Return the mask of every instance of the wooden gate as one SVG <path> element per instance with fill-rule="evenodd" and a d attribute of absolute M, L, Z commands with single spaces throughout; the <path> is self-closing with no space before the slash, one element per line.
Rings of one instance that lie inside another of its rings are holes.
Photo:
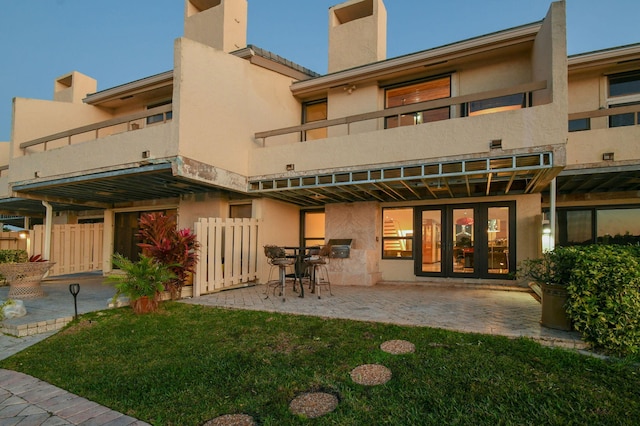
<path fill-rule="evenodd" d="M 56 262 L 49 276 L 69 274 L 102 270 L 104 225 L 100 223 L 94 224 L 58 224 L 52 226 L 52 236 L 50 254 L 50 261 Z M 29 255 L 44 254 L 44 225 L 36 225 L 30 233 L 31 242 L 29 251 Z"/>
<path fill-rule="evenodd" d="M 201 245 L 194 282 L 193 295 L 194 297 L 227 289 L 242 286 L 257 279 L 258 253 L 258 235 L 259 221 L 255 219 L 237 219 L 201 218 L 194 224 L 194 230 Z"/>

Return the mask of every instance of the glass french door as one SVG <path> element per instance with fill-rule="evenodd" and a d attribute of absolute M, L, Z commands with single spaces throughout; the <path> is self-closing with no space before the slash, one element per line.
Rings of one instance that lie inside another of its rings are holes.
<path fill-rule="evenodd" d="M 416 209 L 416 219 L 417 240 L 421 243 L 417 246 L 415 275 L 434 276 L 488 278 L 503 278 L 513 270 L 514 250 L 509 250 L 513 245 L 515 234 L 515 202 L 496 204 L 480 204 L 456 206 L 426 207 Z"/>

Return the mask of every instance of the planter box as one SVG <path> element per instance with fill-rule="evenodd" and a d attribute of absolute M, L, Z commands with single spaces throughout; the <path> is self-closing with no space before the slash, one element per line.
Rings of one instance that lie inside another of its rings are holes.
<path fill-rule="evenodd" d="M 17 299 L 24 299 L 42 297 L 45 295 L 41 287 L 41 282 L 47 272 L 54 266 L 55 262 L 28 262 L 24 263 L 6 263 L 0 264 L 0 274 L 2 274 L 10 285 L 10 289 L 8 294 L 8 298 Z"/>
<path fill-rule="evenodd" d="M 573 329 L 571 321 L 566 311 L 566 306 L 568 299 L 568 293 L 566 287 L 562 285 L 540 283 L 540 287 L 542 291 L 542 308 L 541 325 L 554 329 L 569 331 Z"/>

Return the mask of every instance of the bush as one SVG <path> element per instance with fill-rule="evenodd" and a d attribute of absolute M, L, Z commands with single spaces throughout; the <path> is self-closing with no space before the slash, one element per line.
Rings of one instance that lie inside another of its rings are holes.
<path fill-rule="evenodd" d="M 575 329 L 581 333 L 583 340 L 608 353 L 619 356 L 640 355 L 640 258 L 639 260 L 640 248 L 636 246 L 592 245 L 575 249 L 578 255 L 574 259 L 574 263 L 570 276 L 568 290 L 570 299 L 567 310 L 574 324 Z"/>
<path fill-rule="evenodd" d="M 530 279 L 538 283 L 562 285 L 568 285 L 569 283 L 576 259 L 579 255 L 579 249 L 575 247 L 557 247 L 553 250 L 549 251 L 543 253 L 542 257 L 534 259 L 528 259 L 521 261 L 518 266 L 517 275 L 520 278 Z"/>

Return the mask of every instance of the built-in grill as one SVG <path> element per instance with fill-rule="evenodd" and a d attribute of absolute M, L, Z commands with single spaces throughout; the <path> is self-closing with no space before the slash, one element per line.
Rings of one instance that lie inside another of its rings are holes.
<path fill-rule="evenodd" d="M 350 258 L 350 250 L 352 243 L 353 239 L 330 239 L 327 244 L 331 246 L 330 258 Z"/>

